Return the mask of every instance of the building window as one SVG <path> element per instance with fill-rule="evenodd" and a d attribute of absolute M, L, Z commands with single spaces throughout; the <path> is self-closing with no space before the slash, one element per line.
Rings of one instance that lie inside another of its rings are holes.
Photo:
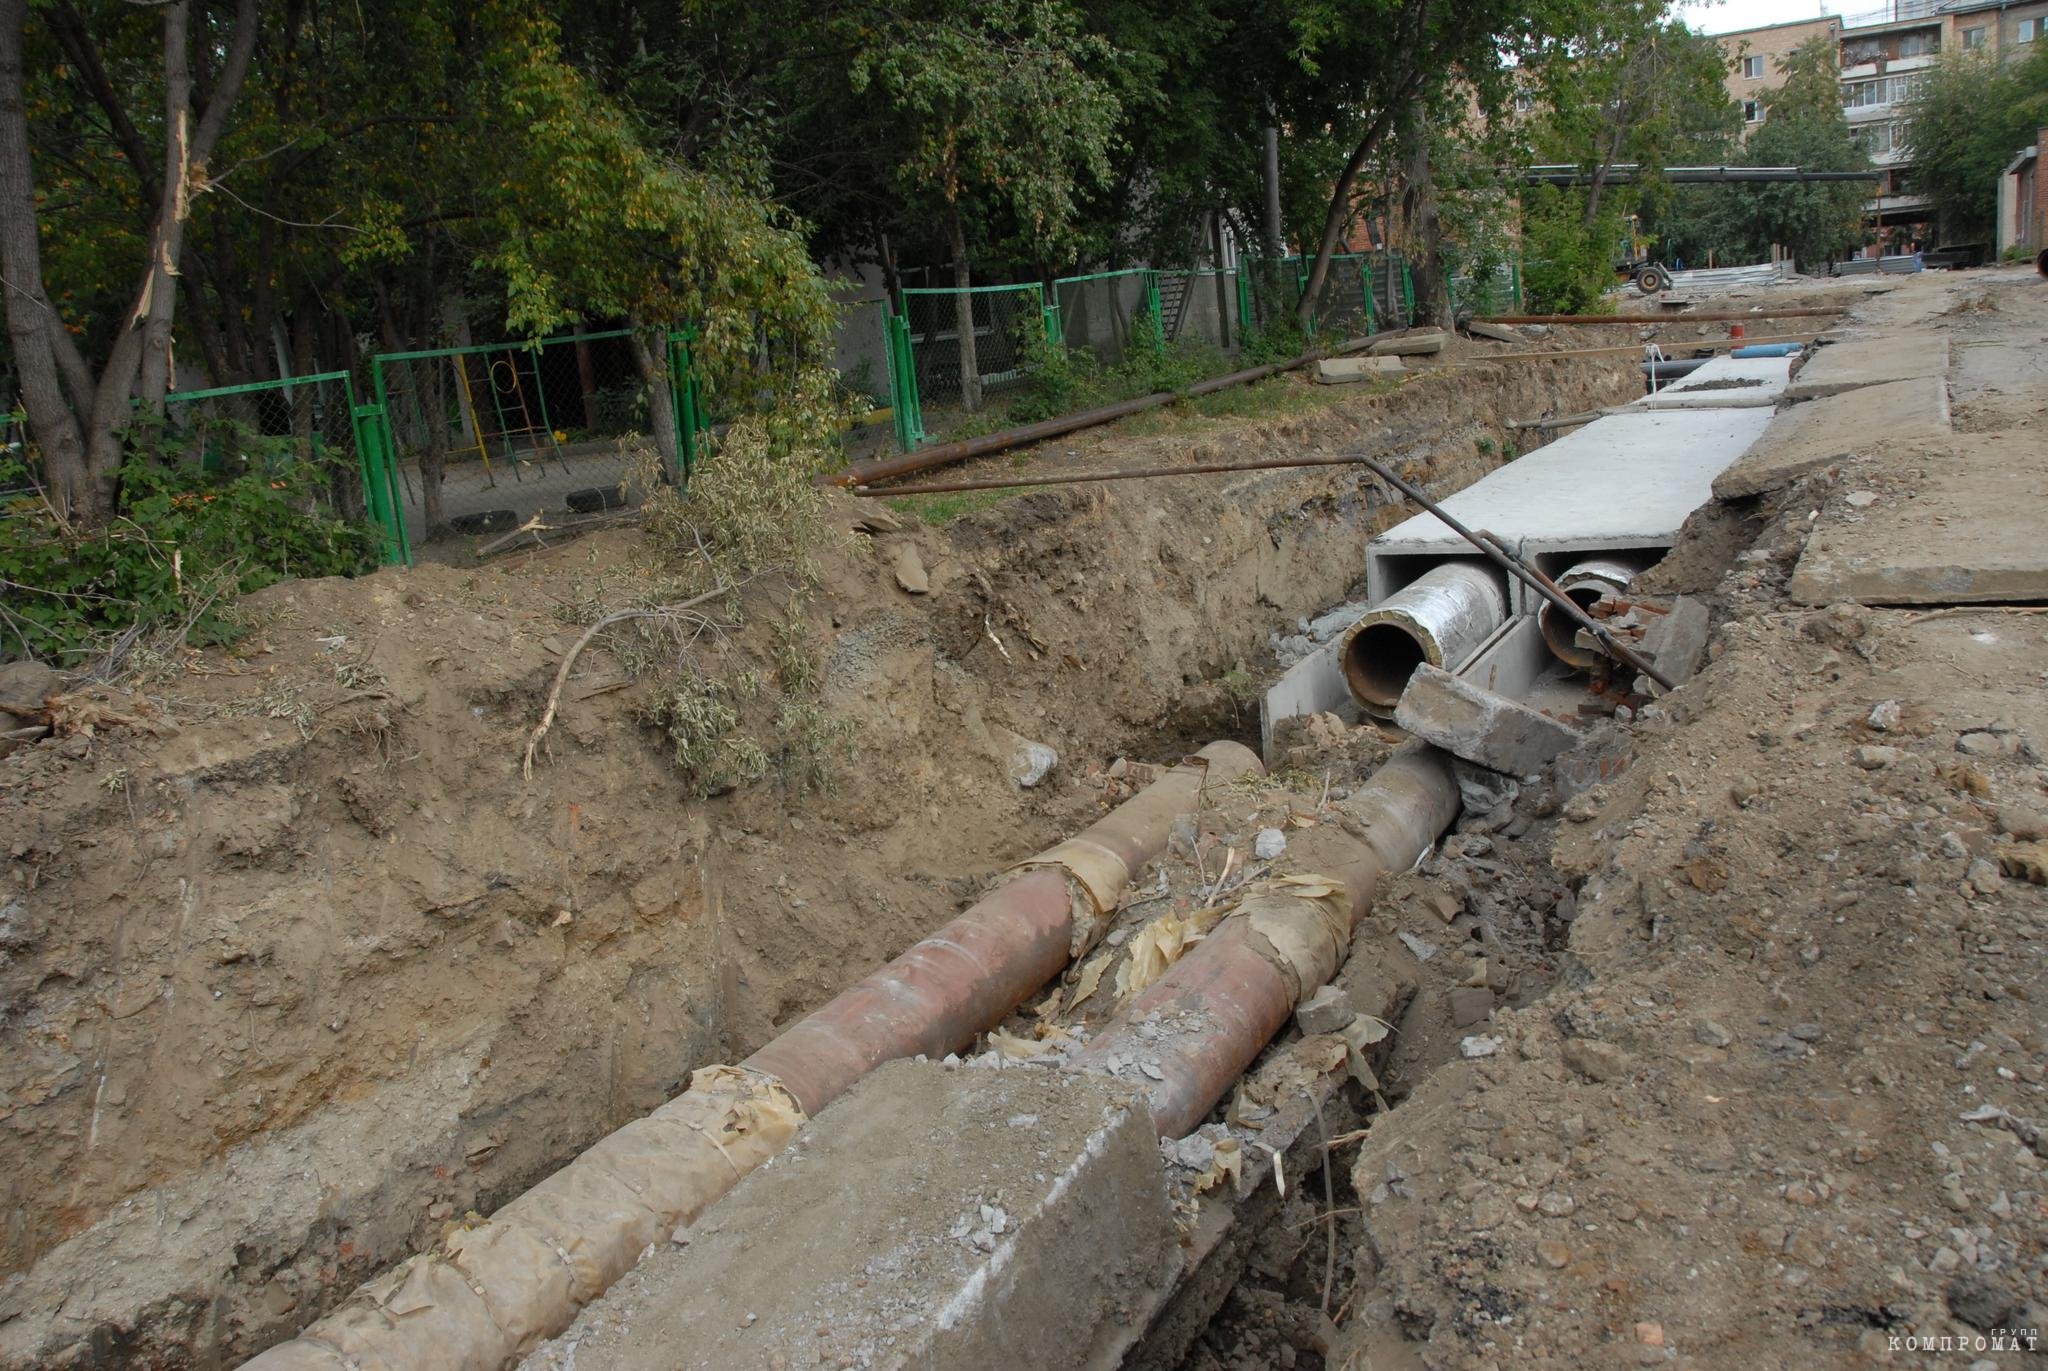
<path fill-rule="evenodd" d="M 1962 34 L 1962 43 L 1965 50 L 1974 50 L 1984 47 L 1987 29 L 1982 26 L 1963 29 Z"/>
<path fill-rule="evenodd" d="M 1763 122 L 1764 113 L 1761 101 L 1752 99 L 1743 101 L 1743 115 L 1745 123 L 1754 124 Z"/>
<path fill-rule="evenodd" d="M 1765 59 L 1761 56 L 1745 56 L 1742 60 L 1742 73 L 1744 78 L 1750 80 L 1762 80 L 1765 75 Z"/>
<path fill-rule="evenodd" d="M 2015 41 L 2019 43 L 2031 43 L 2040 35 L 2042 20 L 2038 18 L 2026 18 L 2018 21 L 2015 33 Z"/>
<path fill-rule="evenodd" d="M 1935 54 L 1940 50 L 1938 31 L 1909 32 L 1900 36 L 1897 47 L 1896 58 L 1905 58 Z M 1965 31 L 1964 40 L 1965 48 L 1970 46 L 1969 31 Z M 1981 40 L 1982 28 L 1976 30 Z"/>

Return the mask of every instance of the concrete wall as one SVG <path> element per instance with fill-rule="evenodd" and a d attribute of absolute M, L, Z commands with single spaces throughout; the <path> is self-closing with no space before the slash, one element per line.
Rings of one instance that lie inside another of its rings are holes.
<path fill-rule="evenodd" d="M 1783 83 L 1778 62 L 1814 37 L 1833 37 L 1840 33 L 1840 20 L 1830 17 L 1782 23 L 1720 35 L 1719 41 L 1729 60 L 1729 73 L 1723 82 L 1730 97 L 1740 103 L 1760 98 Z M 1762 57 L 1764 73 L 1758 78 L 1745 77 L 1743 70 L 1743 57 Z"/>

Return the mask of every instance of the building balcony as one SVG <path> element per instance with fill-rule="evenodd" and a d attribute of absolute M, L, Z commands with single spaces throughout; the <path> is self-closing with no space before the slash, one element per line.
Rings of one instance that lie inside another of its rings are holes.
<path fill-rule="evenodd" d="M 1843 112 L 1846 119 L 1853 125 L 1888 120 L 1894 117 L 1895 103 L 1889 102 L 1854 106 L 1844 106 Z"/>

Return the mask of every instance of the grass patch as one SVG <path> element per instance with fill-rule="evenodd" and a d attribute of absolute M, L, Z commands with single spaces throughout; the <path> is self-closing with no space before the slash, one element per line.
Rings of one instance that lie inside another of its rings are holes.
<path fill-rule="evenodd" d="M 939 494 L 902 496 L 886 500 L 890 507 L 933 528 L 941 528 L 964 516 L 986 509 L 1024 493 L 1027 488 L 977 490 Z"/>

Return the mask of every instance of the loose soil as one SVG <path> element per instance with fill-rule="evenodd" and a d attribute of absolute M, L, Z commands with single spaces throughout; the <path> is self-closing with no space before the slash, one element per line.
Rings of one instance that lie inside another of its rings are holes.
<path fill-rule="evenodd" d="M 696 799 L 644 718 L 653 687 L 626 668 L 650 649 L 631 633 L 603 640 L 579 660 L 530 784 L 518 764 L 562 655 L 586 622 L 657 570 L 630 529 L 466 569 L 440 566 L 278 586 L 248 600 L 252 630 L 234 647 L 157 663 L 138 687 L 153 727 L 103 727 L 0 757 L 0 822 L 8 861 L 0 924 L 7 1226 L 0 1240 L 0 1364 L 222 1364 L 289 1335 L 467 1211 L 488 1212 L 617 1125 L 661 1102 L 699 1065 L 737 1058 L 944 919 L 1003 866 L 1079 828 L 1110 799 L 1103 771 L 1119 755 L 1167 761 L 1210 736 L 1256 737 L 1257 715 L 1232 682 L 1265 671 L 1267 637 L 1349 591 L 1363 541 L 1402 512 L 1353 468 L 1033 493 L 932 529 L 871 501 L 835 500 L 835 520 L 868 532 L 828 558 L 805 614 L 825 660 L 823 706 L 853 724 L 855 747 L 826 794 L 801 794 L 774 779 L 707 801 Z M 1638 391 L 1634 369 L 1584 362 L 1554 368 L 1425 373 L 1395 391 L 1340 395 L 1271 421 L 1214 422 L 1127 443 L 1148 459 L 1378 447 L 1442 492 L 1470 483 L 1505 459 L 1505 418 L 1614 402 Z M 771 677 L 786 586 L 749 588 L 744 627 L 699 636 L 685 659 L 709 675 Z M 1008 774 L 1019 739 L 1049 744 L 1062 759 L 1042 785 L 1022 791 Z M 907 544 L 928 574 L 928 594 L 906 594 L 896 576 Z M 772 722 L 755 706 L 748 721 L 773 749 Z"/>

